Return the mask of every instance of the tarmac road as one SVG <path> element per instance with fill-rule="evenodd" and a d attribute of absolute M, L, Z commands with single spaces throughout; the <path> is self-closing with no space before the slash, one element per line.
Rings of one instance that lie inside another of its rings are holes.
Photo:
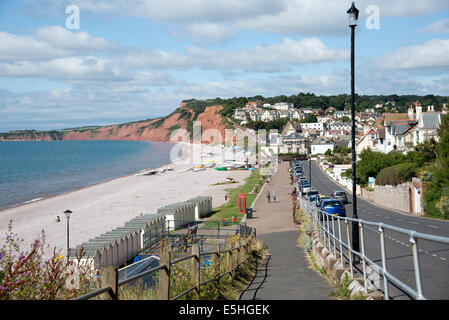
<path fill-rule="evenodd" d="M 449 300 L 449 245 L 426 240 L 419 240 L 418 245 L 423 290 L 423 294 L 426 299 L 437 300 Z M 415 216 L 386 209 L 375 205 L 359 197 L 357 199 L 358 218 L 373 222 L 378 222 L 424 233 L 440 236 L 449 237 L 449 222 L 447 221 Z M 390 230 L 385 229 L 385 240 L 387 263 L 387 271 L 416 291 L 416 283 L 412 257 L 412 251 L 409 236 Z M 312 168 L 311 183 L 313 188 L 323 194 L 330 195 L 332 192 L 345 189 L 333 181 L 320 169 L 316 163 L 312 161 Z M 377 264 L 381 266 L 380 238 L 376 227 L 370 226 L 364 226 L 364 232 L 365 254 Z M 390 299 L 411 299 L 407 294 L 390 283 L 389 288 Z M 309 179 L 309 165 L 307 161 L 303 161 L 303 168 L 306 178 Z M 352 205 L 348 203 L 346 207 L 347 216 L 352 218 Z M 352 194 L 346 191 L 349 202 L 353 201 Z M 342 223 L 342 230 L 345 229 Z"/>

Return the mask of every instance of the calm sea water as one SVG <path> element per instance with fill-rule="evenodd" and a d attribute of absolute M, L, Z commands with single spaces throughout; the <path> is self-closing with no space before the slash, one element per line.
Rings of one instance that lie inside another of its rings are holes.
<path fill-rule="evenodd" d="M 115 141 L 43 141 L 23 142 L 0 142 L 0 209 L 73 190 L 122 176 L 134 173 L 142 169 L 153 168 L 170 162 L 169 154 L 173 144 L 158 142 Z"/>

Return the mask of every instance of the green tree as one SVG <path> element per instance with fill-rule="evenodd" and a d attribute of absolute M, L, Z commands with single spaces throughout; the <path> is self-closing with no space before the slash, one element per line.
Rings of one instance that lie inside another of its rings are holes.
<path fill-rule="evenodd" d="M 431 180 L 427 183 L 424 195 L 424 207 L 426 211 L 426 215 L 427 215 L 449 219 L 449 116 L 445 115 L 443 118 L 438 132 L 439 136 L 439 141 L 436 146 L 436 159 L 433 165 L 429 169 L 431 176 Z"/>

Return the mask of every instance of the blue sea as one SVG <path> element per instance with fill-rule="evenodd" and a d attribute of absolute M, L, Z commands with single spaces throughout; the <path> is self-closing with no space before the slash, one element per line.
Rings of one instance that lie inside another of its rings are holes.
<path fill-rule="evenodd" d="M 9 207 L 74 190 L 115 178 L 135 173 L 139 170 L 158 167 L 170 162 L 170 151 L 173 145 L 171 143 L 157 142 L 117 141 L 9 141 L 0 143 L 0 209 L 4 209 Z"/>

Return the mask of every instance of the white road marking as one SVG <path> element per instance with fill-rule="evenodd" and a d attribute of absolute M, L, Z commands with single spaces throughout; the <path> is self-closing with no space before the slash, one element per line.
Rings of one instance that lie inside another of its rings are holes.
<path fill-rule="evenodd" d="M 418 223 L 412 221 L 409 223 L 413 224 L 418 225 Z"/>
<path fill-rule="evenodd" d="M 429 227 L 436 228 L 438 229 L 439 227 L 431 225 L 428 225 Z"/>

